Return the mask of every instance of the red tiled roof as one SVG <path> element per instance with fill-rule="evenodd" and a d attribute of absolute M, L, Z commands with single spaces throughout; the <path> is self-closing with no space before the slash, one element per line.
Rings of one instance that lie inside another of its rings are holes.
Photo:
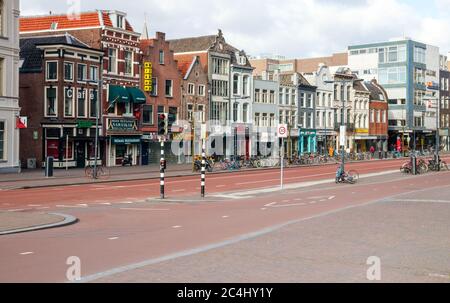
<path fill-rule="evenodd" d="M 43 31 L 51 30 L 51 24 L 57 22 L 57 30 L 91 27 L 99 27 L 101 23 L 98 12 L 84 12 L 80 14 L 80 19 L 69 19 L 69 16 L 65 14 L 63 15 L 54 15 L 38 16 L 20 17 L 20 32 L 24 32 Z M 108 13 L 107 11 L 102 11 L 101 15 L 103 20 L 103 24 L 108 27 L 112 27 L 113 25 Z M 130 23 L 126 19 L 126 31 L 134 31 Z"/>
<path fill-rule="evenodd" d="M 179 61 L 177 62 L 178 66 L 178 70 L 179 69 L 181 73 L 183 78 L 185 77 L 192 63 L 193 59 L 193 57 L 191 61 Z"/>
<path fill-rule="evenodd" d="M 70 20 L 68 15 L 50 15 L 46 16 L 24 17 L 20 17 L 20 32 L 43 31 L 52 29 L 51 28 L 52 23 L 58 22 L 57 29 L 65 29 L 85 27 L 93 27 L 100 26 L 100 22 L 99 17 L 97 12 L 87 12 L 81 14 L 79 19 Z"/>

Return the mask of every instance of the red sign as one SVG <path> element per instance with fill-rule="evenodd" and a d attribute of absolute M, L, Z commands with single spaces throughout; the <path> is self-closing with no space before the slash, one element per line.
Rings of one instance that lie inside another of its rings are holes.
<path fill-rule="evenodd" d="M 283 124 L 280 124 L 278 127 L 278 137 L 281 138 L 287 138 L 288 136 L 288 129 L 287 125 Z"/>

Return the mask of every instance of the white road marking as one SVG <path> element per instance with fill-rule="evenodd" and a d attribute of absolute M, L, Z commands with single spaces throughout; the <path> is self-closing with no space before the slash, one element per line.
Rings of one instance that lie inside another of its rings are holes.
<path fill-rule="evenodd" d="M 30 207 L 39 207 L 42 205 L 32 204 L 27 205 Z"/>
<path fill-rule="evenodd" d="M 118 204 L 133 204 L 134 202 L 129 201 L 126 201 L 122 202 L 118 202 Z"/>
<path fill-rule="evenodd" d="M 222 216 L 222 218 L 227 219 L 225 218 L 229 218 L 229 216 Z"/>
<path fill-rule="evenodd" d="M 72 205 L 73 206 L 67 205 L 56 205 L 56 207 L 61 208 L 77 208 L 80 206 Z"/>
<path fill-rule="evenodd" d="M 277 205 L 278 202 L 274 202 L 270 203 L 266 205 L 265 206 L 265 207 L 280 208 L 285 207 L 302 206 L 307 205 L 304 203 L 286 204 L 282 205 Z"/>
<path fill-rule="evenodd" d="M 8 210 L 8 212 L 19 212 L 27 210 L 25 209 L 11 209 L 13 210 Z"/>
<path fill-rule="evenodd" d="M 88 204 L 78 204 L 75 206 L 84 207 L 88 207 Z"/>
<path fill-rule="evenodd" d="M 297 198 L 295 199 L 293 200 L 295 201 L 302 201 L 302 198 Z"/>
<path fill-rule="evenodd" d="M 33 252 L 24 252 L 20 253 L 20 255 L 30 255 L 35 253 Z"/>
<path fill-rule="evenodd" d="M 116 240 L 120 238 L 118 237 L 112 237 L 108 238 L 108 240 Z"/>
<path fill-rule="evenodd" d="M 316 204 L 318 202 L 314 201 L 310 201 L 312 202 L 309 202 L 309 204 Z"/>
<path fill-rule="evenodd" d="M 113 205 L 111 203 L 107 202 L 103 203 L 98 203 L 101 205 Z"/>
<path fill-rule="evenodd" d="M 172 226 L 172 228 L 177 229 L 181 228 L 183 226 Z"/>
<path fill-rule="evenodd" d="M 263 211 L 267 210 L 267 208 L 261 208 L 262 212 Z"/>
<path fill-rule="evenodd" d="M 185 189 L 180 189 L 176 190 L 172 190 L 172 192 L 183 192 L 187 190 Z"/>
<path fill-rule="evenodd" d="M 332 196 L 328 198 L 328 200 L 332 200 L 336 198 L 336 196 Z"/>

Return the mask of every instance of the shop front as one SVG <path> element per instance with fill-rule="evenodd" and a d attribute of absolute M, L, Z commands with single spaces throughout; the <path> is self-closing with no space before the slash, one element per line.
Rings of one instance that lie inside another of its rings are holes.
<path fill-rule="evenodd" d="M 301 129 L 299 132 L 298 144 L 299 148 L 299 155 L 303 155 L 307 153 L 316 153 L 317 151 L 317 132 L 318 131 L 314 130 Z"/>
<path fill-rule="evenodd" d="M 132 161 L 132 165 L 139 165 L 141 160 L 141 141 L 142 133 L 138 129 L 138 123 L 137 119 L 131 118 L 106 118 L 107 122 L 106 122 L 108 142 L 107 141 L 108 149 L 107 164 L 109 167 L 114 166 L 121 166 L 126 157 L 131 157 Z"/>
<path fill-rule="evenodd" d="M 336 132 L 334 131 L 328 130 L 330 131 L 323 130 L 319 130 L 317 133 L 317 150 L 319 154 L 329 154 L 330 147 L 334 147 L 336 144 Z"/>

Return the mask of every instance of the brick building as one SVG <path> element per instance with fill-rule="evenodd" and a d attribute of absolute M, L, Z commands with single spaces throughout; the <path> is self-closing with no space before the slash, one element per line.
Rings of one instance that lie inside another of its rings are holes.
<path fill-rule="evenodd" d="M 151 90 L 146 93 L 146 103 L 143 107 L 142 124 L 142 131 L 145 138 L 142 143 L 142 165 L 159 162 L 160 156 L 160 146 L 157 134 L 158 114 L 164 113 L 168 115 L 168 127 L 169 133 L 166 141 L 172 141 L 181 132 L 181 128 L 176 125 L 178 119 L 181 102 L 181 74 L 178 68 L 177 62 L 174 58 L 174 54 L 165 38 L 165 33 L 157 32 L 155 38 L 151 39 L 144 36 L 140 38 L 140 45 L 143 63 L 142 68 L 150 69 L 151 75 Z M 166 159 L 169 161 L 178 161 L 171 152 L 171 145 L 166 143 Z M 141 82 L 144 88 L 144 77 Z"/>
<path fill-rule="evenodd" d="M 55 167 L 77 167 L 84 168 L 87 164 L 95 162 L 95 150 L 94 143 L 96 131 L 96 122 L 98 103 L 98 85 L 89 81 L 98 81 L 102 58 L 102 51 L 91 48 L 69 34 L 62 35 L 21 38 L 20 43 L 20 57 L 23 63 L 20 69 L 20 103 L 22 115 L 28 117 L 28 129 L 21 129 L 21 145 L 20 156 L 21 162 L 30 168 L 37 167 L 42 167 L 46 157 L 55 157 Z M 104 150 L 104 142 L 101 142 L 99 151 Z M 102 161 L 97 162 L 101 165 Z"/>
<path fill-rule="evenodd" d="M 382 86 L 378 84 L 376 80 L 373 80 L 369 82 L 367 81 L 363 83 L 370 93 L 370 102 L 369 106 L 370 112 L 369 119 L 370 121 L 369 126 L 370 146 L 374 147 L 376 151 L 380 151 L 387 152 L 388 150 L 388 100 L 388 96 L 385 90 Z"/>
<path fill-rule="evenodd" d="M 92 48 L 103 50 L 102 82 L 103 81 L 101 112 L 104 127 L 102 133 L 106 143 L 106 147 L 102 157 L 108 166 L 120 165 L 127 154 L 131 154 L 133 158 L 133 164 L 139 164 L 141 160 L 141 146 L 142 132 L 139 128 L 139 121 L 141 117 L 142 104 L 146 102 L 146 97 L 140 89 L 140 68 L 141 54 L 139 42 L 140 34 L 136 33 L 123 12 L 101 10 L 89 12 L 83 12 L 74 20 L 67 15 L 55 15 L 22 17 L 20 21 L 20 31 L 21 37 L 39 36 L 45 34 L 51 34 L 55 35 L 69 33 Z"/>

